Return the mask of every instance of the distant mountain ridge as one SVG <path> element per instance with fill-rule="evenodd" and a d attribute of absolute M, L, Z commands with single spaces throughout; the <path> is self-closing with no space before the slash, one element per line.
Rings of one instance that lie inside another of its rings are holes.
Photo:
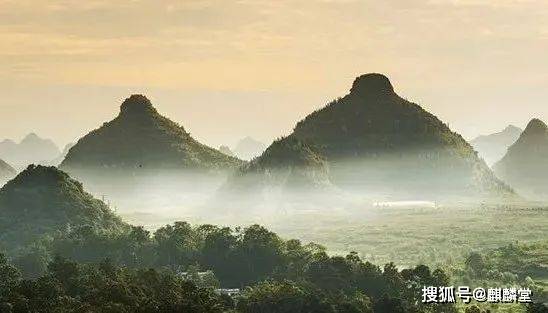
<path fill-rule="evenodd" d="M 64 160 L 70 149 L 71 148 L 76 144 L 72 142 L 65 145 L 60 155 L 56 158 L 50 162 L 50 165 L 56 166 L 60 165 L 63 160 Z"/>
<path fill-rule="evenodd" d="M 129 169 L 141 168 L 146 169 L 185 169 L 214 170 L 234 168 L 243 163 L 239 159 L 226 155 L 195 140 L 182 126 L 159 114 L 150 101 L 144 95 L 133 95 L 122 102 L 119 115 L 113 120 L 104 124 L 99 128 L 82 137 L 68 152 L 60 167 L 68 170 L 81 168 L 94 169 L 106 168 Z"/>
<path fill-rule="evenodd" d="M 44 163 L 45 164 L 58 157 L 61 153 L 61 152 L 55 143 L 49 139 L 44 139 L 33 133 L 29 133 L 19 144 L 9 139 L 0 142 L 0 159 L 2 159 L 9 163 L 16 168 L 23 169 L 32 164 Z"/>
<path fill-rule="evenodd" d="M 239 141 L 236 145 L 233 150 L 234 154 L 241 159 L 246 160 L 250 160 L 258 156 L 263 153 L 266 148 L 265 144 L 249 136 L 247 136 Z"/>
<path fill-rule="evenodd" d="M 486 162 L 487 164 L 492 165 L 501 159 L 506 154 L 507 150 L 520 136 L 523 130 L 521 128 L 511 125 L 510 125 L 500 132 L 488 135 L 479 136 L 469 142 Z"/>
<path fill-rule="evenodd" d="M 548 199 L 548 127 L 541 119 L 533 119 L 529 123 L 519 138 L 508 150 L 505 156 L 498 162 L 494 166 L 495 173 L 500 177 L 525 195 L 534 198 Z"/>
<path fill-rule="evenodd" d="M 221 145 L 218 150 L 224 154 L 232 157 L 236 157 L 235 156 L 233 152 L 229 147 L 225 145 Z"/>
<path fill-rule="evenodd" d="M 459 135 L 451 131 L 448 126 L 419 106 L 398 96 L 388 78 L 381 74 L 373 73 L 360 76 L 354 82 L 349 94 L 330 103 L 325 107 L 310 114 L 296 125 L 293 133 L 273 144 L 262 155 L 245 166 L 231 183 L 237 184 L 248 176 L 257 176 L 262 173 L 263 181 L 269 179 L 280 163 L 286 168 L 302 168 L 300 159 L 294 155 L 306 155 L 309 163 L 317 165 L 316 159 L 324 160 L 323 172 L 328 172 L 329 182 L 342 189 L 379 194 L 398 194 L 402 196 L 444 195 L 467 196 L 513 196 L 514 192 L 496 177 L 483 161 L 479 159 L 472 147 Z M 269 151 L 273 146 L 286 147 L 283 158 L 274 157 Z"/>

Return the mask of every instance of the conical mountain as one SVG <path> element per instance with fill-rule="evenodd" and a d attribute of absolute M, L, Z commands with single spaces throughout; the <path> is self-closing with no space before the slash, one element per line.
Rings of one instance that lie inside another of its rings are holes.
<path fill-rule="evenodd" d="M 184 128 L 167 118 L 159 114 L 148 99 L 142 95 L 133 95 L 122 103 L 119 115 L 114 119 L 80 139 L 76 145 L 71 148 L 60 167 L 67 170 L 80 169 L 98 169 L 102 168 L 115 169 L 133 169 L 137 168 L 150 169 L 181 169 L 214 170 L 232 168 L 242 164 L 240 160 L 226 155 L 195 140 Z"/>
<path fill-rule="evenodd" d="M 8 164 L 2 160 L 0 158 L 0 186 L 2 186 L 5 182 L 14 177 L 17 173 L 15 169 Z"/>
<path fill-rule="evenodd" d="M 494 169 L 498 177 L 499 177 L 508 183 L 526 196 L 545 199 L 548 198 L 548 128 L 546 124 L 539 119 L 532 119 L 517 141 L 509 148 L 507 153 L 500 161 L 495 164 Z"/>
<path fill-rule="evenodd" d="M 50 167 L 30 165 L 27 169 L 22 172 L 0 189 L 0 230 L 0 243 L 4 246 L 17 246 L 27 244 L 46 234 L 51 234 L 56 231 L 62 231 L 81 226 L 89 226 L 95 229 L 114 231 L 126 229 L 127 225 L 114 215 L 107 205 L 101 201 L 94 198 L 82 188 L 82 184 L 71 178 L 65 173 L 54 167 Z"/>
<path fill-rule="evenodd" d="M 235 155 L 240 158 L 244 160 L 250 160 L 258 156 L 264 152 L 266 148 L 265 144 L 249 136 L 247 136 L 238 142 L 233 150 Z"/>
<path fill-rule="evenodd" d="M 469 142 L 479 154 L 486 162 L 487 164 L 492 165 L 501 159 L 506 154 L 507 150 L 520 136 L 523 130 L 518 127 L 509 124 L 503 131 L 487 135 L 479 136 L 471 141 Z"/>
<path fill-rule="evenodd" d="M 375 73 L 359 76 L 354 82 L 349 94 L 330 103 L 325 107 L 312 113 L 297 124 L 292 134 L 276 143 L 281 146 L 293 146 L 294 142 L 325 162 L 330 183 L 341 189 L 376 196 L 383 196 L 404 198 L 417 197 L 497 197 L 501 195 L 514 195 L 512 190 L 496 178 L 489 168 L 476 154 L 472 147 L 459 135 L 451 131 L 447 125 L 421 107 L 402 98 L 395 93 L 392 84 L 386 76 Z M 254 164 L 263 164 L 262 172 L 271 175 L 279 161 L 273 161 L 274 157 L 268 152 L 270 147 L 265 153 L 245 167 L 237 177 L 245 177 L 247 171 L 255 175 Z M 285 155 L 282 161 L 300 167 L 293 157 Z M 303 150 L 295 149 L 286 150 L 286 154 L 302 154 Z"/>

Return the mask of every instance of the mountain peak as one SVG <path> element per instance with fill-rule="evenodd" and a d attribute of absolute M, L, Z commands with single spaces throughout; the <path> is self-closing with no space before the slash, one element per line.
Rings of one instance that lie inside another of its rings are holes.
<path fill-rule="evenodd" d="M 133 171 L 140 169 L 163 169 L 168 168 L 186 170 L 208 170 L 212 169 L 219 170 L 232 169 L 240 165 L 241 161 L 223 154 L 217 150 L 202 144 L 189 135 L 184 128 L 158 112 L 145 95 L 132 95 L 121 104 L 120 113 L 117 117 L 81 138 L 76 145 L 69 150 L 60 167 L 73 175 L 77 170 L 115 168 Z"/>
<path fill-rule="evenodd" d="M 36 133 L 32 132 L 28 134 L 25 138 L 34 139 L 39 138 L 39 137 Z"/>
<path fill-rule="evenodd" d="M 119 218 L 115 216 L 106 204 L 95 198 L 84 190 L 81 183 L 71 178 L 64 172 L 54 167 L 30 165 L 27 169 L 22 172 L 0 189 L 0 229 L 14 239 L 11 243 L 15 246 L 32 242 L 45 234 L 52 234 L 60 230 L 65 230 L 71 227 L 90 226 L 100 230 L 107 230 L 115 232 L 124 230 L 126 226 Z"/>
<path fill-rule="evenodd" d="M 503 133 L 515 133 L 513 132 L 521 133 L 522 131 L 523 130 L 518 127 L 513 125 L 508 125 L 503 131 Z"/>
<path fill-rule="evenodd" d="M 355 79 L 352 87 L 350 91 L 352 95 L 353 94 L 362 96 L 366 95 L 370 95 L 389 94 L 394 92 L 393 86 L 390 81 L 385 75 L 377 73 L 369 73 L 360 76 Z"/>
<path fill-rule="evenodd" d="M 546 161 L 548 158 L 548 128 L 546 124 L 539 119 L 532 119 L 517 141 L 508 149 L 506 154 L 494 167 L 497 176 L 510 184 L 522 194 L 532 200 L 544 200 L 548 199 L 548 180 L 545 175 L 548 171 L 548 164 Z"/>
<path fill-rule="evenodd" d="M 524 133 L 528 134 L 537 133 L 543 133 L 548 131 L 548 127 L 542 120 L 535 118 L 530 121 L 525 130 Z"/>
<path fill-rule="evenodd" d="M 12 184 L 21 187 L 30 188 L 35 185 L 50 186 L 59 186 L 68 182 L 74 183 L 70 177 L 64 172 L 52 166 L 47 166 L 37 165 L 31 164 L 15 178 L 12 182 Z M 83 189 L 82 188 L 81 184 L 77 183 L 75 184 L 79 189 Z"/>
<path fill-rule="evenodd" d="M 22 139 L 21 143 L 27 143 L 41 141 L 42 139 L 36 133 L 32 132 L 31 132 Z"/>
<path fill-rule="evenodd" d="M 121 106 L 121 114 L 133 114 L 148 113 L 146 112 L 152 113 L 156 111 L 151 102 L 146 96 L 139 94 L 132 94 L 129 98 L 125 99 Z"/>
<path fill-rule="evenodd" d="M 345 192 L 357 192 L 361 196 L 403 198 L 411 196 L 429 197 L 436 199 L 451 197 L 484 199 L 515 196 L 514 192 L 500 181 L 460 135 L 451 131 L 448 126 L 431 113 L 397 95 L 389 79 L 382 74 L 370 73 L 355 78 L 350 94 L 331 102 L 324 107 L 313 112 L 297 123 L 292 133 L 274 143 L 259 157 L 251 161 L 250 165 L 242 170 L 242 181 L 259 179 L 258 188 L 280 187 L 280 181 L 271 180 L 281 169 L 298 168 L 301 177 L 317 177 L 323 180 L 326 176 L 331 185 Z M 258 171 L 252 167 L 258 164 L 263 175 L 256 176 Z"/>

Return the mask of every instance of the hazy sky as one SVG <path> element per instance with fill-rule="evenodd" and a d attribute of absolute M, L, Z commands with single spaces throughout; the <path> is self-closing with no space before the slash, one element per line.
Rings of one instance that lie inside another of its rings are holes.
<path fill-rule="evenodd" d="M 31 131 L 53 139 L 61 145 L 74 140 L 115 116 L 123 99 L 133 93 L 144 93 L 152 100 L 160 112 L 179 122 L 197 138 L 211 145 L 232 144 L 248 134 L 266 142 L 287 132 L 308 112 L 348 92 L 354 77 L 362 73 L 381 72 L 389 76 L 398 93 L 430 110 L 466 137 L 498 130 L 510 122 L 523 127 L 531 117 L 548 118 L 548 2 L 521 0 L 395 0 L 369 1 L 337 0 L 241 0 L 185 0 L 181 1 L 147 0 L 122 1 L 104 0 L 45 1 L 37 0 L 0 0 L 0 138 L 19 138 Z"/>

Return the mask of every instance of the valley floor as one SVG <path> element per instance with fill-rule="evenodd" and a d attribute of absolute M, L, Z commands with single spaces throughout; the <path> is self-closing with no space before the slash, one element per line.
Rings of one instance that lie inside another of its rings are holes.
<path fill-rule="evenodd" d="M 297 238 L 305 242 L 313 242 L 322 244 L 333 254 L 345 254 L 351 251 L 356 251 L 365 259 L 377 264 L 393 262 L 402 267 L 412 266 L 417 264 L 440 265 L 460 260 L 471 251 L 479 251 L 492 249 L 514 243 L 526 244 L 538 242 L 548 238 L 548 207 L 510 206 L 485 206 L 467 207 L 463 206 L 414 208 L 410 207 L 376 207 L 367 205 L 362 208 L 356 206 L 352 208 L 333 210 L 283 210 L 275 214 L 251 217 L 244 213 L 240 216 L 236 215 L 212 216 L 187 212 L 177 216 L 176 212 L 186 212 L 183 210 L 170 210 L 142 213 L 121 213 L 125 220 L 131 223 L 142 225 L 149 229 L 154 229 L 176 220 L 182 220 L 194 223 L 207 223 L 231 226 L 246 226 L 253 223 L 258 223 L 271 229 L 286 238 Z"/>

